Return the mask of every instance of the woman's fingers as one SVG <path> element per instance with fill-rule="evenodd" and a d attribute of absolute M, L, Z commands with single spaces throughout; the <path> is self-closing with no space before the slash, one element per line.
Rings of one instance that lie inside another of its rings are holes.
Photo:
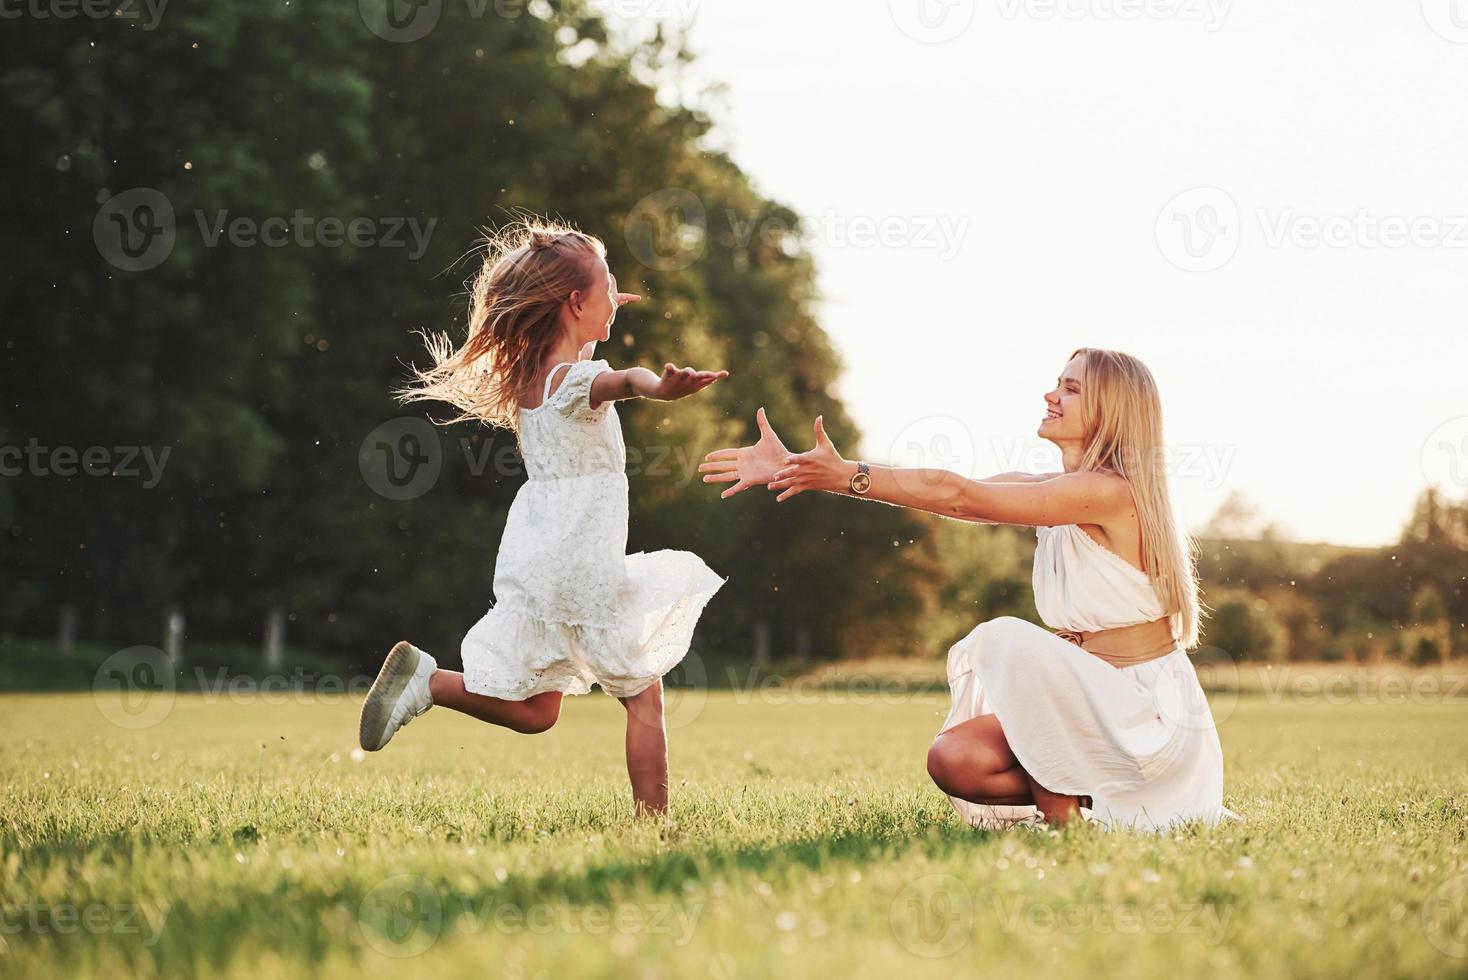
<path fill-rule="evenodd" d="M 741 482 L 736 485 L 721 492 L 721 499 L 726 499 L 749 488 L 752 484 Z"/>
<path fill-rule="evenodd" d="M 705 462 L 713 462 L 729 460 L 738 460 L 741 450 L 729 448 L 709 452 L 705 457 Z"/>
<path fill-rule="evenodd" d="M 716 473 L 705 474 L 701 480 L 705 483 L 724 483 L 738 481 L 740 478 L 737 470 L 733 471 Z"/>
<path fill-rule="evenodd" d="M 720 472 L 733 471 L 737 470 L 739 463 L 737 459 L 725 459 L 727 460 L 710 461 L 706 461 L 700 464 L 698 468 L 698 472 Z"/>
<path fill-rule="evenodd" d="M 620 292 L 617 295 L 617 303 L 618 307 L 634 302 L 639 302 L 642 298 L 640 294 Z"/>

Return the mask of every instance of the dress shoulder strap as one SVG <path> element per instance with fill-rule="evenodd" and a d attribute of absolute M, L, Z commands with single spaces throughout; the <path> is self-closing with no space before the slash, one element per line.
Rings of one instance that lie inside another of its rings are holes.
<path fill-rule="evenodd" d="M 550 395 L 551 385 L 555 378 L 557 371 L 562 367 L 569 367 L 572 362 L 562 362 L 553 367 L 548 374 L 545 385 L 542 398 L 542 404 L 549 399 Z"/>

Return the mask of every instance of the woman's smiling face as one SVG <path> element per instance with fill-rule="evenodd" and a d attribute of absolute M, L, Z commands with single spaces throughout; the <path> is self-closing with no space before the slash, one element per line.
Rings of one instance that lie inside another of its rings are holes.
<path fill-rule="evenodd" d="M 1057 380 L 1056 387 L 1045 394 L 1046 412 L 1037 432 L 1040 437 L 1056 443 L 1080 441 L 1084 436 L 1084 428 L 1082 416 L 1082 394 L 1085 382 L 1085 360 L 1083 355 L 1078 355 L 1068 362 Z"/>

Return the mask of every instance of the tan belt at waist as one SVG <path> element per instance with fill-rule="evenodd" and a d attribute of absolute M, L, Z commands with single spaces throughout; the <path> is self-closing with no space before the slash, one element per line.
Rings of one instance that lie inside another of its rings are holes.
<path fill-rule="evenodd" d="M 1164 617 L 1154 621 L 1123 627 L 1094 631 L 1057 630 L 1056 635 L 1075 644 L 1119 669 L 1145 663 L 1165 656 L 1175 650 L 1178 642 L 1172 632 L 1170 618 Z"/>

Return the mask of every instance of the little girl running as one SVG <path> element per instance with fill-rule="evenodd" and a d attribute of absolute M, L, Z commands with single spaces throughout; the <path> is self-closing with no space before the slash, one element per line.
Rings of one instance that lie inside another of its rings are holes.
<path fill-rule="evenodd" d="M 641 297 L 618 292 L 600 240 L 569 228 L 542 222 L 517 223 L 494 237 L 472 286 L 468 338 L 457 350 L 445 336 L 425 337 L 434 363 L 398 394 L 403 401 L 440 400 L 460 410 L 454 421 L 472 419 L 515 430 L 529 476 L 509 510 L 492 581 L 497 602 L 462 640 L 463 674 L 438 668 L 434 658 L 404 640 L 392 647 L 362 707 L 359 744 L 368 752 L 383 748 L 398 729 L 436 704 L 521 733 L 544 733 L 558 720 L 563 694 L 585 694 L 595 682 L 627 707 L 626 763 L 637 813 L 663 813 L 668 805 L 667 756 L 661 678 L 685 657 L 702 608 L 725 581 L 689 551 L 626 554 L 628 507 L 625 445 L 613 401 L 638 397 L 669 401 L 687 397 L 728 375 L 666 365 L 660 375 L 640 367 L 614 371 L 605 360 L 590 360 L 595 343 L 607 339 L 618 308 Z"/>

